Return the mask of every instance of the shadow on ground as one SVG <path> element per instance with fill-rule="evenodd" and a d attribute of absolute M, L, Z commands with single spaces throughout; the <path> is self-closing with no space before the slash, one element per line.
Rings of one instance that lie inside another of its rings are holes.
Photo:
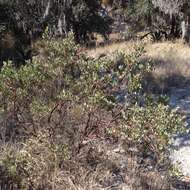
<path fill-rule="evenodd" d="M 166 94 L 170 93 L 171 89 L 176 88 L 188 88 L 190 85 L 190 74 L 189 72 L 189 76 L 187 72 L 189 70 L 190 72 L 190 65 L 188 66 L 189 68 L 185 68 L 184 64 L 181 65 L 181 67 L 177 64 L 171 61 L 160 58 L 153 58 L 155 59 L 150 58 L 147 58 L 143 59 L 143 62 L 146 62 L 151 59 L 155 66 L 154 71 L 153 71 L 145 76 L 143 84 L 143 88 L 145 92 L 153 94 Z M 183 62 L 183 60 L 180 61 Z M 186 74 L 185 72 L 186 69 Z"/>

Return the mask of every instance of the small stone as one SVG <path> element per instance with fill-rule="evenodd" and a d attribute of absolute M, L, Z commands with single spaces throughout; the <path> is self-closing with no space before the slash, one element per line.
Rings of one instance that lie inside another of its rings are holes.
<path fill-rule="evenodd" d="M 119 189 L 124 190 L 131 190 L 129 186 L 126 184 L 121 184 L 119 188 Z"/>

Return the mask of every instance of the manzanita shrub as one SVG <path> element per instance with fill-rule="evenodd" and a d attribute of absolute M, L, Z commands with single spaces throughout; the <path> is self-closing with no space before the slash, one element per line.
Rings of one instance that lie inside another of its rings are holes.
<path fill-rule="evenodd" d="M 43 60 L 36 57 L 32 64 L 28 64 L 16 69 L 10 63 L 6 63 L 1 70 L 0 75 L 0 136 L 1 140 L 0 165 L 0 180 L 2 188 L 29 189 L 56 189 L 57 186 L 61 187 L 60 180 L 58 176 L 66 161 L 74 159 L 84 146 L 86 141 L 90 139 L 105 138 L 120 138 L 127 142 L 131 142 L 138 145 L 143 145 L 139 151 L 146 152 L 150 151 L 157 156 L 158 161 L 162 158 L 170 143 L 171 137 L 177 133 L 183 132 L 184 128 L 183 120 L 178 115 L 175 110 L 172 110 L 161 102 L 151 100 L 143 92 L 142 85 L 142 81 L 146 73 L 152 71 L 153 65 L 149 62 L 141 61 L 144 51 L 143 45 L 135 46 L 134 51 L 127 55 L 121 52 L 111 58 L 107 57 L 99 59 L 88 57 L 78 45 L 74 41 L 72 34 L 66 39 L 57 41 L 53 40 L 44 40 L 49 53 L 48 57 Z"/>

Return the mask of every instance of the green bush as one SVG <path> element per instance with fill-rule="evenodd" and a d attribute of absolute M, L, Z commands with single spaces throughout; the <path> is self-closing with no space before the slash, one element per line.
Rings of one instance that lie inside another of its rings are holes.
<path fill-rule="evenodd" d="M 170 144 L 172 139 L 172 135 L 175 134 L 182 133 L 180 132 L 185 132 L 185 127 L 184 122 L 182 117 L 180 118 L 176 111 L 177 110 L 171 110 L 169 107 L 159 103 L 155 105 L 151 105 L 144 107 L 139 107 L 138 105 L 132 106 L 134 107 L 129 108 L 123 112 L 124 123 L 122 123 L 121 130 L 121 131 L 125 138 L 130 139 L 133 141 L 140 143 L 143 143 L 146 148 L 158 154 L 160 153 L 167 148 Z"/>
<path fill-rule="evenodd" d="M 92 138 L 102 138 L 109 135 L 109 138 L 116 136 L 130 142 L 132 141 L 138 144 L 143 144 L 141 151 L 152 151 L 157 155 L 158 159 L 164 154 L 168 146 L 171 136 L 183 130 L 183 122 L 173 110 L 161 103 L 155 101 L 149 100 L 143 92 L 141 84 L 145 74 L 152 70 L 152 64 L 147 62 L 145 63 L 140 60 L 145 50 L 142 45 L 138 46 L 128 55 L 119 52 L 114 59 L 105 58 L 101 59 L 91 58 L 82 53 L 80 47 L 75 44 L 71 34 L 69 38 L 59 41 L 46 41 L 46 45 L 50 55 L 46 61 L 35 59 L 33 64 L 28 64 L 17 70 L 9 64 L 4 65 L 0 74 L 0 99 L 1 139 L 8 143 L 13 142 L 19 148 L 11 150 L 8 146 L 0 155 L 0 168 L 4 168 L 0 173 L 3 184 L 12 187 L 16 184 L 19 189 L 54 189 L 57 182 L 60 190 L 62 187 L 57 176 L 68 157 L 75 162 L 77 156 L 84 145 L 83 142 Z"/>

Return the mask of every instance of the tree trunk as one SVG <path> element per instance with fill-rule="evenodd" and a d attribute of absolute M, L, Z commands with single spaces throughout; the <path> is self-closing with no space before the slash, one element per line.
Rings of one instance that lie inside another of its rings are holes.
<path fill-rule="evenodd" d="M 182 35 L 182 39 L 185 43 L 186 42 L 187 30 L 186 24 L 187 25 L 184 19 L 181 23 Z"/>
<path fill-rule="evenodd" d="M 181 23 L 182 35 L 182 40 L 187 43 L 189 43 L 190 41 L 190 15 L 189 15 L 185 16 L 185 17 Z"/>
<path fill-rule="evenodd" d="M 62 17 L 60 16 L 58 20 L 58 31 L 60 36 L 62 37 L 63 35 L 63 26 Z"/>
<path fill-rule="evenodd" d="M 172 15 L 171 26 L 170 35 L 173 39 L 175 36 L 175 32 L 176 24 L 176 20 L 174 16 L 175 15 Z"/>
<path fill-rule="evenodd" d="M 186 28 L 187 26 L 186 33 L 186 42 L 189 43 L 190 41 L 190 15 L 188 15 L 187 22 Z"/>
<path fill-rule="evenodd" d="M 49 15 L 51 3 L 51 0 L 49 0 L 44 13 L 43 18 L 44 19 L 46 19 Z"/>
<path fill-rule="evenodd" d="M 67 37 L 69 32 L 68 29 L 69 31 L 68 27 L 68 23 L 66 17 L 65 13 L 64 15 L 63 13 L 62 25 L 65 37 L 66 35 Z"/>
<path fill-rule="evenodd" d="M 148 8 L 147 21 L 147 27 L 151 27 L 152 25 L 152 19 L 151 10 L 150 12 L 151 6 L 150 8 L 151 4 L 150 0 L 148 2 Z"/>

